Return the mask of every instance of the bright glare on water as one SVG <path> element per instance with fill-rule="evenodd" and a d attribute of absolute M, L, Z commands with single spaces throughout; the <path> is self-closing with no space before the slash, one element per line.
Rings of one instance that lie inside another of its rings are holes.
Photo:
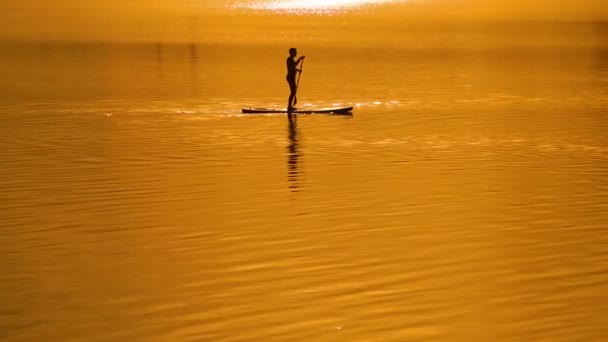
<path fill-rule="evenodd" d="M 507 24 L 498 21 L 467 25 L 442 22 L 412 23 L 387 15 L 390 6 L 378 20 L 373 17 L 274 14 L 270 11 L 213 13 L 171 12 L 155 18 L 150 11 L 112 12 L 111 21 L 80 3 L 73 10 L 86 18 L 78 29 L 61 26 L 80 22 L 75 17 L 46 15 L 38 20 L 54 22 L 42 32 L 35 26 L 18 26 L 30 14 L 15 7 L 5 21 L 22 39 L 2 40 L 0 50 L 0 339 L 13 341 L 608 341 L 608 233 L 608 55 L 605 24 L 580 22 Z M 298 89 L 298 107 L 355 106 L 352 115 L 248 115 L 240 113 L 243 107 L 285 107 L 289 88 L 285 80 L 285 60 L 292 45 L 306 58 Z M 280 2 L 281 6 L 309 9 L 317 3 Z M 25 39 L 43 33 L 45 39 Z"/>
<path fill-rule="evenodd" d="M 308 11 L 312 10 L 318 12 L 324 12 L 344 8 L 351 8 L 374 4 L 375 6 L 385 2 L 389 2 L 392 0 L 335 0 L 331 1 L 323 0 L 279 0 L 260 3 L 256 3 L 247 6 L 254 9 L 279 10 L 286 10 L 294 12 L 304 11 Z"/>

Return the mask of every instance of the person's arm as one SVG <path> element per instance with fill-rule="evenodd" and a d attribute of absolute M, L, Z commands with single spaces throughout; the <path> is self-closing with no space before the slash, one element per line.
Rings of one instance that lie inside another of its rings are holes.
<path fill-rule="evenodd" d="M 298 65 L 299 64 L 302 62 L 305 57 L 306 56 L 301 56 L 295 63 L 296 68 Z M 296 69 L 297 72 L 301 72 L 301 69 Z"/>

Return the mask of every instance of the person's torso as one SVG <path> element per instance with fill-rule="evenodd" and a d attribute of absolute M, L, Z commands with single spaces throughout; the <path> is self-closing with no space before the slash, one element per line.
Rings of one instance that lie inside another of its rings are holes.
<path fill-rule="evenodd" d="M 295 78 L 296 74 L 296 67 L 294 59 L 292 57 L 288 57 L 286 62 L 287 66 L 287 77 L 290 78 Z"/>

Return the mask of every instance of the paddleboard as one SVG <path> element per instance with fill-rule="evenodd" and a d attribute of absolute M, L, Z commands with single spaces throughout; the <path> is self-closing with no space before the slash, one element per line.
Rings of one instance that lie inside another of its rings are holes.
<path fill-rule="evenodd" d="M 292 111 L 287 111 L 286 109 L 266 108 L 243 108 L 241 113 L 254 114 L 261 114 L 284 113 L 307 114 L 349 114 L 353 111 L 353 107 L 335 107 L 331 108 L 319 108 L 313 109 L 305 108 L 299 109 Z"/>

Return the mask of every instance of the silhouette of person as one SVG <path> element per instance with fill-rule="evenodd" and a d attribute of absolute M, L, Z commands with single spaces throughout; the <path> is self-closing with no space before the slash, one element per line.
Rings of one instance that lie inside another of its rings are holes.
<path fill-rule="evenodd" d="M 296 76 L 297 72 L 301 72 L 301 69 L 297 69 L 298 64 L 306 57 L 304 56 L 300 57 L 298 60 L 294 60 L 297 54 L 296 48 L 289 48 L 289 56 L 286 61 L 287 67 L 287 74 L 286 79 L 289 84 L 290 90 L 290 94 L 288 99 L 288 103 L 287 110 L 290 111 L 296 110 L 295 109 L 292 104 L 295 97 L 297 88 L 296 81 Z"/>

